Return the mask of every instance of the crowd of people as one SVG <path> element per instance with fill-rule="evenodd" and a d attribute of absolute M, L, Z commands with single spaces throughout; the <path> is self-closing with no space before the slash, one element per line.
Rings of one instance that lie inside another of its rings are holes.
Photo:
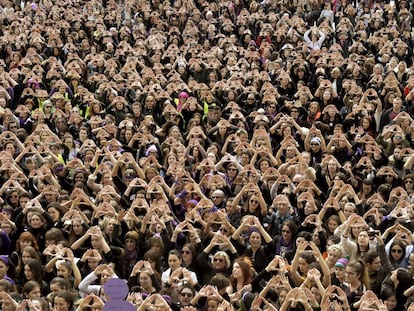
<path fill-rule="evenodd" d="M 237 310 L 355 310 L 368 311 L 414 310 L 414 122 L 413 5 L 412 1 L 286 0 L 219 0 L 134 1 L 130 0 L 40 0 L 35 2 L 0 0 L 0 116 L 1 124 L 0 145 L 0 305 L 4 311 L 100 311 L 111 298 L 105 294 L 105 282 L 116 277 L 127 282 L 129 290 L 126 300 L 140 310 L 224 311 Z"/>

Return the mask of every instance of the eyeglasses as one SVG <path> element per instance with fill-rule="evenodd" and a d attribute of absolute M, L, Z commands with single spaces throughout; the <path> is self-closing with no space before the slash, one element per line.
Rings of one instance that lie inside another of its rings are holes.
<path fill-rule="evenodd" d="M 309 145 L 314 146 L 318 146 L 320 144 L 316 143 L 312 143 Z"/>
<path fill-rule="evenodd" d="M 401 254 L 403 252 L 402 249 L 391 249 L 392 254 L 393 253 L 396 253 Z"/>
<path fill-rule="evenodd" d="M 219 196 L 212 196 L 211 199 L 218 199 L 222 197 Z"/>
<path fill-rule="evenodd" d="M 13 125 L 8 127 L 11 129 L 17 129 L 17 126 L 15 125 Z"/>
<path fill-rule="evenodd" d="M 182 250 L 182 254 L 191 254 L 191 251 L 187 250 Z"/>
<path fill-rule="evenodd" d="M 258 204 L 260 202 L 256 200 L 250 200 L 250 203 L 253 203 Z"/>
<path fill-rule="evenodd" d="M 253 98 L 247 98 L 247 100 L 251 101 L 255 99 Z"/>
<path fill-rule="evenodd" d="M 224 262 L 224 259 L 222 258 L 214 258 L 213 261 L 216 262 Z"/>
<path fill-rule="evenodd" d="M 228 168 L 228 171 L 237 171 L 237 169 L 233 168 Z"/>
<path fill-rule="evenodd" d="M 393 177 L 393 175 L 389 174 L 387 174 L 383 176 L 387 177 Z"/>
<path fill-rule="evenodd" d="M 414 182 L 411 180 L 405 180 L 404 183 L 411 184 Z"/>
<path fill-rule="evenodd" d="M 181 294 L 181 298 L 182 297 L 190 298 L 194 296 L 193 295 L 192 293 L 188 293 L 182 292 Z"/>
<path fill-rule="evenodd" d="M 45 106 L 45 108 L 49 108 L 49 109 L 53 107 L 49 106 Z"/>

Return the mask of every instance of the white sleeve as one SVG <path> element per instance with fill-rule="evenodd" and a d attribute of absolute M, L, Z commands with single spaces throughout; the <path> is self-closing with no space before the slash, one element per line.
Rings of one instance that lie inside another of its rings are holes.
<path fill-rule="evenodd" d="M 85 296 L 89 294 L 93 293 L 97 295 L 99 294 L 99 291 L 101 287 L 101 285 L 91 285 L 92 283 L 98 279 L 98 277 L 94 271 L 93 271 L 84 278 L 80 283 L 78 287 L 79 288 L 79 292 Z"/>

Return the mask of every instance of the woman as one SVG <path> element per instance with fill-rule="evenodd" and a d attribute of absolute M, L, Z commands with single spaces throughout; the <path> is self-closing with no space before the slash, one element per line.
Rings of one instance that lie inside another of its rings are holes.
<path fill-rule="evenodd" d="M 30 211 L 27 215 L 29 228 L 29 232 L 31 232 L 37 241 L 38 244 L 40 249 L 44 249 L 46 243 L 45 239 L 45 235 L 46 231 L 52 227 L 53 223 L 53 222 L 50 216 L 46 212 Z"/>
<path fill-rule="evenodd" d="M 131 290 L 138 292 L 142 294 L 150 294 L 158 292 L 161 290 L 161 285 L 152 268 L 149 262 L 143 261 L 139 261 L 134 267 L 128 280 L 128 285 Z"/>
<path fill-rule="evenodd" d="M 25 282 L 30 281 L 35 281 L 40 285 L 42 296 L 46 296 L 48 288 L 48 284 L 43 280 L 44 274 L 44 270 L 40 260 L 35 259 L 31 259 L 25 264 L 24 269 L 24 278 Z"/>
<path fill-rule="evenodd" d="M 196 259 L 199 253 L 197 248 L 195 244 L 191 243 L 185 243 L 181 250 L 182 260 L 182 266 L 186 268 L 191 271 L 195 272 L 198 280 L 201 280 L 201 268 L 197 260 Z"/>
<path fill-rule="evenodd" d="M 63 223 L 61 220 L 64 215 L 66 211 L 59 203 L 49 203 L 47 206 L 47 211 L 51 218 L 54 224 L 54 227 L 58 228 L 62 228 L 63 227 Z"/>
<path fill-rule="evenodd" d="M 131 273 L 134 266 L 140 257 L 141 257 L 140 253 L 140 249 L 138 243 L 139 234 L 135 231 L 130 231 L 125 234 L 125 245 L 123 254 L 116 266 L 118 276 L 123 279 L 127 279 Z"/>
<path fill-rule="evenodd" d="M 410 193 L 414 191 L 414 174 L 410 174 L 406 175 L 403 181 L 403 186 L 404 190 Z"/>
<path fill-rule="evenodd" d="M 22 297 L 25 299 L 37 299 L 41 297 L 42 296 L 41 287 L 38 282 L 31 280 L 27 282 L 26 282 L 23 287 L 22 290 Z"/>
<path fill-rule="evenodd" d="M 397 305 L 397 299 L 396 294 L 394 289 L 387 287 L 388 288 L 384 288 L 379 297 L 382 299 L 387 309 L 387 311 L 395 311 L 399 309 L 396 309 Z"/>
<path fill-rule="evenodd" d="M 362 259 L 364 254 L 369 251 L 370 247 L 370 240 L 368 235 L 367 228 L 366 224 L 362 224 L 354 223 L 358 216 L 350 216 L 355 218 L 351 219 L 347 222 L 346 228 L 342 236 L 341 240 L 341 244 L 346 252 L 350 256 L 350 260 Z M 349 236 L 350 231 L 354 237 L 356 237 L 353 241 Z"/>
<path fill-rule="evenodd" d="M 252 264 L 255 271 L 259 272 L 266 268 L 270 260 L 271 246 L 272 238 L 266 231 L 261 224 L 257 218 L 253 218 L 254 226 L 250 222 L 251 217 L 248 216 L 243 218 L 241 224 L 232 235 L 232 238 L 237 249 L 239 253 L 249 258 Z M 246 228 L 248 228 L 248 239 L 245 241 L 240 241 L 240 236 L 243 231 L 246 231 Z"/>
<path fill-rule="evenodd" d="M 335 285 L 342 287 L 345 283 L 346 279 L 346 274 L 345 270 L 348 263 L 348 259 L 344 258 L 339 258 L 341 259 L 338 259 L 334 266 L 334 274 L 332 277 L 332 284 Z"/>
<path fill-rule="evenodd" d="M 321 168 L 317 170 L 316 174 L 316 178 L 317 178 L 316 184 L 318 187 L 323 193 L 327 193 L 329 188 L 333 187 L 335 178 L 342 170 L 340 163 L 336 160 L 336 158 L 332 156 L 326 156 L 330 158 L 325 158 L 322 162 Z"/>
<path fill-rule="evenodd" d="M 73 219 L 75 220 L 71 220 L 71 224 L 69 227 L 69 229 L 68 244 L 71 245 L 76 241 L 80 239 L 81 237 L 85 235 L 85 234 L 89 228 L 87 224 L 81 220 L 77 220 Z M 82 252 L 78 253 L 75 249 L 75 254 L 81 257 Z M 89 245 L 88 249 L 91 246 Z"/>
<path fill-rule="evenodd" d="M 342 288 L 345 292 L 347 296 L 349 305 L 352 309 L 354 303 L 356 303 L 369 288 L 369 278 L 366 269 L 365 264 L 361 261 L 355 260 L 350 262 L 349 262 L 346 268 L 345 277 L 346 282 Z"/>
<path fill-rule="evenodd" d="M 60 291 L 55 294 L 54 293 L 53 302 L 53 308 L 57 311 L 73 311 L 74 298 L 71 292 L 66 290 L 62 291 Z"/>
<path fill-rule="evenodd" d="M 385 291 L 385 288 L 390 288 L 394 290 L 396 294 L 397 301 L 397 305 L 395 310 L 405 310 L 405 305 L 407 298 L 403 293 L 414 284 L 414 282 L 411 274 L 408 269 L 402 268 L 397 268 L 391 272 L 391 276 L 383 282 L 381 291 Z"/>
<path fill-rule="evenodd" d="M 85 251 L 89 248 L 84 244 L 90 244 L 93 249 L 97 250 L 102 257 L 107 262 L 113 262 L 113 254 L 111 249 L 104 237 L 102 231 L 96 226 L 89 228 L 87 232 L 78 240 L 73 243 L 71 247 L 73 251 L 81 250 Z"/>
<path fill-rule="evenodd" d="M 303 245 L 299 244 L 296 252 L 294 257 L 292 261 L 292 268 L 290 274 L 290 276 L 296 286 L 300 286 L 306 278 L 308 272 L 310 268 L 308 267 L 312 264 L 316 262 L 315 256 L 310 252 L 305 252 Z"/>
<path fill-rule="evenodd" d="M 230 269 L 231 265 L 231 259 L 227 252 L 221 250 L 214 253 L 212 257 L 211 261 L 209 261 L 209 255 L 210 251 L 208 248 L 210 245 L 197 257 L 197 261 L 199 262 L 203 272 L 203 278 L 202 284 L 206 284 L 210 281 L 213 276 L 218 274 L 222 274 L 228 277 L 231 273 Z M 234 257 L 237 253 L 235 250 Z"/>
<path fill-rule="evenodd" d="M 40 259 L 39 247 L 35 238 L 30 232 L 23 232 L 21 234 L 16 242 L 16 251 L 12 252 L 12 253 L 9 258 L 10 263 L 12 266 L 16 275 L 23 272 L 23 268 L 22 261 L 23 263 L 22 253 L 24 248 L 28 246 L 32 247 L 35 251 L 32 253 L 36 253 L 38 258 Z"/>
<path fill-rule="evenodd" d="M 334 128 L 336 124 L 343 124 L 342 119 L 336 107 L 335 106 L 330 104 L 324 108 L 322 112 L 322 116 L 319 121 L 315 122 L 315 126 L 319 129 L 320 129 L 324 137 L 330 137 L 333 133 Z"/>
<path fill-rule="evenodd" d="M 161 278 L 163 285 L 171 285 L 178 280 L 186 279 L 187 282 L 194 287 L 198 284 L 198 280 L 196 274 L 193 272 L 181 267 L 182 262 L 181 253 L 177 250 L 171 250 L 168 255 L 168 266 L 169 268 L 162 273 Z"/>
<path fill-rule="evenodd" d="M 403 240 L 399 239 L 394 239 L 387 243 L 387 244 L 385 248 L 387 251 L 391 265 L 395 268 L 402 267 L 407 268 L 408 266 L 408 258 L 411 253 L 413 249 L 412 245 L 407 245 Z"/>
<path fill-rule="evenodd" d="M 279 255 L 283 257 L 285 257 L 287 253 L 291 253 L 294 252 L 297 227 L 296 223 L 292 220 L 288 220 L 284 222 L 283 223 L 281 229 L 281 235 L 276 237 L 273 241 L 274 249 L 274 253 L 275 255 Z"/>
<path fill-rule="evenodd" d="M 230 294 L 231 302 L 236 303 L 240 300 L 243 294 L 243 291 L 251 291 L 252 271 L 252 266 L 250 260 L 244 257 L 238 259 L 237 258 L 233 264 L 232 273 L 230 277 L 231 284 L 232 290 L 232 294 Z"/>
<path fill-rule="evenodd" d="M 93 271 L 82 280 L 79 285 L 79 291 L 81 295 L 87 295 L 92 293 L 99 296 L 102 287 L 106 282 L 112 278 L 118 278 L 111 267 L 105 264 L 101 264 Z"/>

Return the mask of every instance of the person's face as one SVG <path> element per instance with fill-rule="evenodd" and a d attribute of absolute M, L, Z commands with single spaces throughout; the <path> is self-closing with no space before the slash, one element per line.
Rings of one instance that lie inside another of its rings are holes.
<path fill-rule="evenodd" d="M 360 246 L 367 247 L 369 243 L 369 237 L 367 231 L 361 231 L 358 236 L 358 243 Z"/>
<path fill-rule="evenodd" d="M 284 241 L 290 241 L 292 238 L 292 233 L 289 227 L 285 225 L 285 226 L 282 227 L 282 237 Z"/>
<path fill-rule="evenodd" d="M 252 196 L 249 200 L 249 210 L 257 210 L 259 207 L 259 202 L 258 197 L 254 196 Z"/>
<path fill-rule="evenodd" d="M 26 264 L 24 267 L 24 273 L 25 277 L 29 280 L 32 280 L 33 278 L 33 274 L 29 266 Z"/>
<path fill-rule="evenodd" d="M 328 222 L 328 226 L 329 232 L 333 233 L 338 226 L 339 225 L 336 221 L 332 220 L 329 220 Z"/>
<path fill-rule="evenodd" d="M 93 270 L 99 265 L 99 261 L 98 259 L 94 259 L 90 258 L 88 260 L 88 267 L 92 270 Z"/>
<path fill-rule="evenodd" d="M 225 259 L 224 257 L 220 255 L 216 255 L 213 259 L 213 266 L 215 270 L 222 270 L 226 268 L 226 264 Z"/>
<path fill-rule="evenodd" d="M 260 247 L 261 243 L 261 235 L 257 232 L 252 232 L 249 238 L 249 242 L 251 246 L 256 248 Z"/>
<path fill-rule="evenodd" d="M 328 170 L 332 172 L 337 170 L 337 166 L 335 161 L 329 161 L 328 164 Z"/>
<path fill-rule="evenodd" d="M 152 281 L 150 276 L 145 272 L 141 272 L 139 276 L 139 281 L 140 285 L 143 289 L 147 289 L 151 287 L 152 285 Z"/>
<path fill-rule="evenodd" d="M 318 152 L 320 148 L 320 144 L 316 142 L 312 142 L 310 143 L 311 149 L 313 152 Z"/>
<path fill-rule="evenodd" d="M 100 237 L 96 236 L 92 236 L 91 238 L 91 242 L 92 248 L 97 249 L 99 249 L 102 245 Z"/>
<path fill-rule="evenodd" d="M 367 266 L 369 271 L 373 271 L 378 272 L 380 269 L 381 265 L 381 261 L 380 257 L 376 257 L 372 262 L 372 263 L 367 264 Z"/>
<path fill-rule="evenodd" d="M 240 265 L 238 263 L 234 263 L 233 266 L 232 273 L 234 278 L 237 279 L 242 277 L 243 275 L 242 276 L 242 271 Z"/>
<path fill-rule="evenodd" d="M 43 225 L 43 220 L 37 215 L 33 215 L 30 219 L 30 224 L 32 228 L 37 229 L 42 227 Z"/>
<path fill-rule="evenodd" d="M 261 172 L 265 172 L 270 166 L 268 161 L 264 160 L 265 161 L 261 161 L 260 166 L 260 168 Z"/>
<path fill-rule="evenodd" d="M 210 153 L 207 155 L 207 159 L 211 160 L 211 162 L 212 160 L 214 164 L 216 161 L 216 157 L 214 153 Z"/>
<path fill-rule="evenodd" d="M 316 210 L 316 206 L 315 205 L 310 203 L 311 202 L 306 202 L 304 208 L 304 214 L 308 216 L 309 215 L 313 214 Z"/>
<path fill-rule="evenodd" d="M 112 179 L 111 180 L 111 175 L 109 174 L 104 174 L 103 179 L 103 184 L 107 185 L 110 184 L 110 183 Z"/>
<path fill-rule="evenodd" d="M 8 143 L 5 148 L 5 149 L 10 155 L 14 156 L 16 150 L 15 149 L 14 145 L 12 143 Z"/>
<path fill-rule="evenodd" d="M 136 240 L 131 238 L 127 238 L 125 241 L 126 248 L 128 251 L 132 251 L 132 250 L 136 249 Z"/>
<path fill-rule="evenodd" d="M 28 297 L 29 299 L 33 299 L 40 298 L 41 296 L 41 292 L 40 287 L 35 287 L 33 290 L 28 293 Z"/>
<path fill-rule="evenodd" d="M 57 269 L 57 276 L 65 278 L 69 278 L 71 274 L 70 270 L 63 264 L 60 264 L 58 268 Z"/>
<path fill-rule="evenodd" d="M 298 262 L 298 266 L 301 273 L 306 275 L 306 274 L 308 271 L 309 265 L 304 258 L 300 257 L 299 256 Z"/>
<path fill-rule="evenodd" d="M 174 254 L 170 254 L 168 257 L 168 264 L 171 269 L 174 270 L 180 267 L 181 265 L 181 260 L 178 256 Z"/>
<path fill-rule="evenodd" d="M 191 262 L 193 258 L 193 255 L 190 249 L 186 246 L 185 245 L 182 249 L 181 253 L 182 255 L 182 260 L 185 262 Z"/>
<path fill-rule="evenodd" d="M 237 169 L 233 166 L 231 166 L 227 168 L 227 173 L 229 177 L 230 178 L 234 178 L 236 177 L 238 172 L 237 173 Z"/>
<path fill-rule="evenodd" d="M 9 196 L 9 199 L 10 203 L 14 205 L 17 204 L 17 203 L 19 199 L 18 197 L 18 193 L 16 192 L 11 192 Z"/>
<path fill-rule="evenodd" d="M 241 165 L 244 165 L 250 162 L 250 158 L 249 155 L 244 153 L 243 155 L 242 153 L 241 160 Z"/>
<path fill-rule="evenodd" d="M 55 297 L 54 300 L 54 308 L 58 311 L 69 311 L 69 305 L 67 301 L 61 297 Z"/>
<path fill-rule="evenodd" d="M 398 98 L 395 98 L 393 101 L 393 109 L 394 111 L 398 111 L 400 110 L 402 105 L 402 101 Z"/>
<path fill-rule="evenodd" d="M 181 290 L 180 297 L 180 304 L 182 307 L 189 306 L 191 302 L 191 301 L 194 296 L 192 292 L 189 288 L 185 288 Z"/>
<path fill-rule="evenodd" d="M 326 261 L 329 267 L 333 267 L 336 262 L 339 258 L 339 253 L 337 251 L 333 250 L 329 250 L 328 253 L 328 257 L 327 255 Z"/>
<path fill-rule="evenodd" d="M 397 305 L 397 300 L 395 295 L 394 295 L 390 297 L 385 300 L 384 301 L 385 306 L 386 304 L 387 310 L 395 310 L 395 309 Z"/>
<path fill-rule="evenodd" d="M 207 311 L 217 311 L 218 307 L 218 301 L 214 300 L 210 300 L 212 299 L 208 300 L 207 305 Z"/>
<path fill-rule="evenodd" d="M 48 212 L 51 217 L 53 221 L 54 222 L 55 222 L 59 221 L 60 215 L 59 211 L 56 208 L 52 207 L 48 209 Z"/>
<path fill-rule="evenodd" d="M 399 261 L 400 261 L 403 255 L 403 250 L 401 246 L 399 245 L 393 245 L 390 250 L 391 255 L 394 260 Z"/>
<path fill-rule="evenodd" d="M 354 207 L 349 205 L 345 205 L 344 210 L 344 214 L 346 218 L 347 218 L 353 214 L 355 213 L 355 211 Z"/>
<path fill-rule="evenodd" d="M 6 276 L 8 270 L 8 266 L 2 261 L 0 261 L 0 279 L 1 279 L 5 278 L 3 277 Z"/>
<path fill-rule="evenodd" d="M 343 268 L 335 267 L 334 272 L 336 277 L 340 280 L 344 280 L 345 276 L 345 269 Z"/>
<path fill-rule="evenodd" d="M 361 231 L 365 230 L 365 228 L 361 226 L 356 225 L 358 226 L 353 226 L 351 229 L 352 234 L 356 237 L 359 237 L 359 235 L 361 232 Z"/>
<path fill-rule="evenodd" d="M 84 231 L 82 225 L 79 221 L 73 221 L 72 224 L 72 229 L 75 235 L 81 235 L 83 232 Z"/>
<path fill-rule="evenodd" d="M 360 274 L 353 268 L 349 266 L 346 267 L 345 277 L 347 282 L 352 284 L 359 280 Z"/>
<path fill-rule="evenodd" d="M 112 277 L 113 273 L 108 269 L 109 270 L 104 270 L 104 271 L 101 275 L 101 283 L 104 284 Z"/>
<path fill-rule="evenodd" d="M 286 214 L 288 210 L 288 206 L 287 202 L 283 202 L 281 201 L 277 203 L 275 203 L 275 206 L 276 208 L 279 212 L 279 214 L 283 215 L 287 215 Z"/>

